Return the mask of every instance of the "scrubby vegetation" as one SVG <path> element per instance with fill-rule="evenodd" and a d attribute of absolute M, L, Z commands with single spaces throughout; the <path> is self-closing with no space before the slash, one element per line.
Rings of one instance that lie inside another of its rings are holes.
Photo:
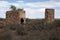
<path fill-rule="evenodd" d="M 60 28 L 60 24 L 59 26 L 60 22 L 59 20 L 55 20 L 55 22 L 54 23 L 45 25 L 44 23 L 44 19 L 38 20 L 40 19 L 27 19 L 26 22 L 28 23 L 24 24 L 17 24 L 7 25 L 1 28 L 0 29 L 0 40 L 60 40 L 60 30 L 59 32 Z"/>
<path fill-rule="evenodd" d="M 0 21 L 4 21 L 5 19 L 4 18 L 0 18 Z"/>
<path fill-rule="evenodd" d="M 60 27 L 60 20 L 58 19 L 56 19 L 55 22 L 55 26 Z"/>

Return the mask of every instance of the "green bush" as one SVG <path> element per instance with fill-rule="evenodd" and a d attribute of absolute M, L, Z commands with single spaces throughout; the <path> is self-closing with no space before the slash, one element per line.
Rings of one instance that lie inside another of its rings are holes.
<path fill-rule="evenodd" d="M 31 20 L 28 18 L 26 18 L 26 22 L 29 22 Z"/>

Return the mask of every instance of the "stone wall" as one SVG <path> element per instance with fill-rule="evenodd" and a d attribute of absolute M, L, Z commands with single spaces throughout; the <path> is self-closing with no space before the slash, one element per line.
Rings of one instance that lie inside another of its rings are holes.
<path fill-rule="evenodd" d="M 5 21 L 0 21 L 0 25 L 3 24 L 9 25 L 12 24 L 21 24 L 21 19 L 23 19 L 25 24 L 26 20 L 25 16 L 26 17 L 25 15 L 25 11 L 23 10 L 15 10 L 13 11 L 7 11 L 6 13 L 6 17 Z M 45 9 L 45 23 L 50 23 L 54 22 L 54 9 Z"/>
<path fill-rule="evenodd" d="M 7 11 L 6 14 L 6 23 L 9 24 L 20 24 L 21 22 L 21 18 L 25 19 L 25 12 L 22 10 L 15 10 L 13 11 Z M 24 19 L 24 21 L 25 21 L 25 20 Z"/>
<path fill-rule="evenodd" d="M 54 22 L 54 9 L 45 9 L 45 23 L 50 23 Z"/>

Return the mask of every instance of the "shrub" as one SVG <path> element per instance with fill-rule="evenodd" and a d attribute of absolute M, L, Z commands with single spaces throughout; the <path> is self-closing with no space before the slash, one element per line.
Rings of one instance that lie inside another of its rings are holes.
<path fill-rule="evenodd" d="M 27 18 L 26 17 L 26 22 L 29 22 L 31 20 Z"/>
<path fill-rule="evenodd" d="M 56 27 L 60 27 L 60 20 L 55 20 L 55 25 Z"/>
<path fill-rule="evenodd" d="M 51 40 L 59 40 L 59 38 L 55 36 L 52 36 L 48 39 Z"/>
<path fill-rule="evenodd" d="M 0 29 L 4 28 L 2 27 L 4 26 L 0 26 Z"/>
<path fill-rule="evenodd" d="M 40 31 L 44 29 L 44 21 L 42 20 L 34 20 L 28 24 L 27 24 L 26 28 L 27 26 L 28 31 L 33 30 L 31 31 L 36 30 Z"/>
<path fill-rule="evenodd" d="M 16 30 L 16 29 L 18 26 L 18 24 L 14 24 L 10 25 L 10 27 L 11 30 Z"/>
<path fill-rule="evenodd" d="M 22 26 L 25 26 L 21 24 L 19 25 L 18 26 L 16 30 L 17 34 L 20 35 L 24 35 L 25 34 L 24 27 Z"/>
<path fill-rule="evenodd" d="M 48 24 L 44 25 L 44 29 L 48 31 L 52 29 L 54 26 L 55 28 L 54 23 L 50 24 Z"/>

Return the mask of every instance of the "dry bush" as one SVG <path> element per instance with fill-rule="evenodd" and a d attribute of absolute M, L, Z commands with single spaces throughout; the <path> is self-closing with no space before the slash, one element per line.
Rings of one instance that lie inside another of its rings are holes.
<path fill-rule="evenodd" d="M 44 21 L 42 20 L 31 20 L 30 22 L 26 24 L 26 27 L 27 31 L 33 30 L 31 31 L 36 30 L 40 30 L 40 31 L 44 29 Z"/>
<path fill-rule="evenodd" d="M 50 36 L 49 40 L 58 40 L 60 39 L 56 36 L 52 36 L 54 35 Z"/>
<path fill-rule="evenodd" d="M 55 20 L 55 22 L 54 22 L 56 27 L 60 27 L 60 20 Z"/>
<path fill-rule="evenodd" d="M 19 26 L 18 24 L 16 31 L 18 35 L 25 35 L 24 27 L 21 23 Z"/>
<path fill-rule="evenodd" d="M 10 25 L 10 27 L 11 30 L 16 30 L 16 29 L 18 26 L 18 24 L 14 24 Z"/>
<path fill-rule="evenodd" d="M 48 24 L 44 25 L 44 30 L 50 31 L 51 29 L 55 27 L 53 22 L 52 24 Z"/>

